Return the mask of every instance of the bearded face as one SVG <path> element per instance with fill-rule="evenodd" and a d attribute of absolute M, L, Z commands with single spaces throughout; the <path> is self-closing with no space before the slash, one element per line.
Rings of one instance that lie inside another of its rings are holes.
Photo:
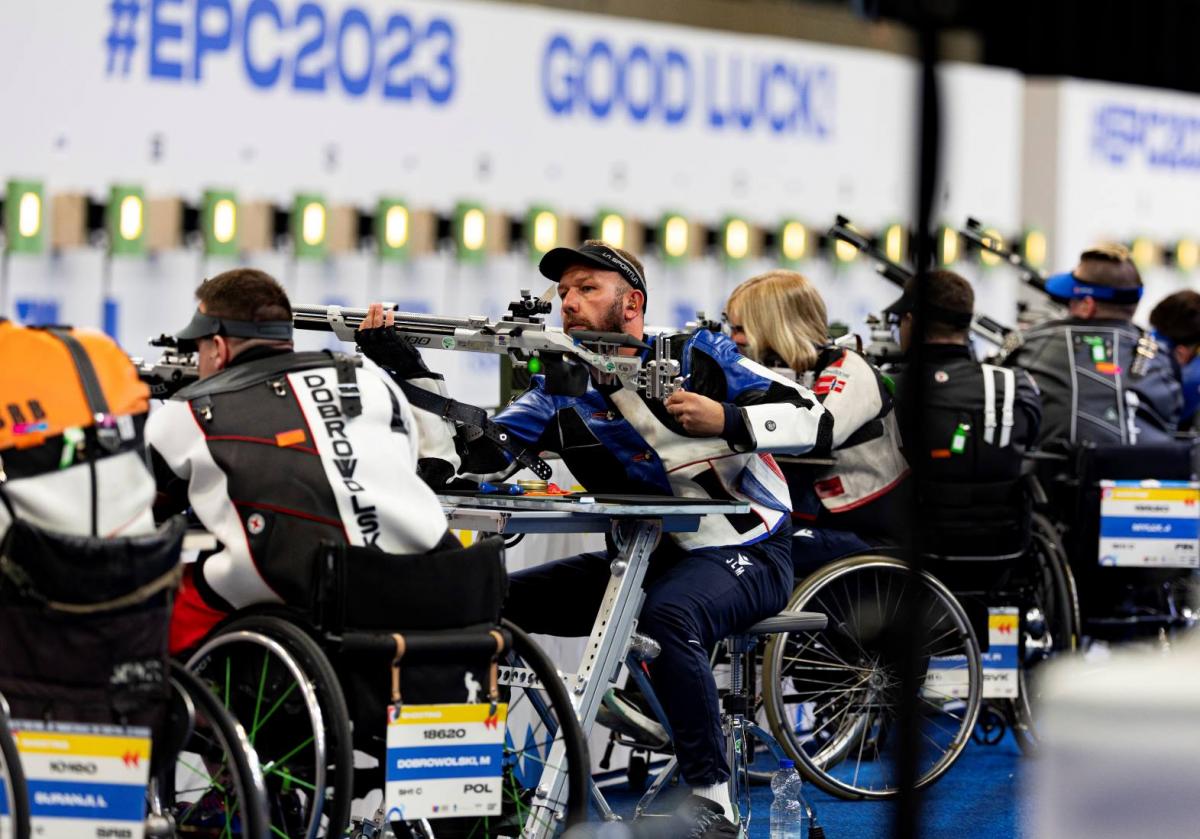
<path fill-rule="evenodd" d="M 605 332 L 621 332 L 623 323 L 622 313 L 625 305 L 625 297 L 622 293 L 618 298 L 614 299 L 608 307 L 599 311 L 587 313 L 581 311 L 570 315 L 564 312 L 563 319 L 564 329 L 569 332 L 576 329 Z"/>

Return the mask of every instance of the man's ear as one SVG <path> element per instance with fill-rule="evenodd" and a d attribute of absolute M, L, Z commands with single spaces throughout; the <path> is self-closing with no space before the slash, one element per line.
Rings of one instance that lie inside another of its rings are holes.
<path fill-rule="evenodd" d="M 227 339 L 221 335 L 215 335 L 213 338 L 214 347 L 217 358 L 217 363 L 218 369 L 223 369 L 227 367 L 232 355 L 231 348 Z"/>
<path fill-rule="evenodd" d="M 637 289 L 634 289 L 625 295 L 625 306 L 624 317 L 626 321 L 633 320 L 644 312 L 645 297 L 644 293 Z"/>
<path fill-rule="evenodd" d="M 1184 345 L 1176 345 L 1173 350 L 1173 354 L 1176 361 L 1181 367 L 1187 366 L 1195 356 L 1194 356 L 1192 347 Z"/>
<path fill-rule="evenodd" d="M 1071 315 L 1084 319 L 1090 319 L 1095 316 L 1096 308 L 1096 302 L 1094 298 L 1089 296 L 1081 298 L 1076 298 L 1071 300 L 1068 305 L 1068 310 Z"/>

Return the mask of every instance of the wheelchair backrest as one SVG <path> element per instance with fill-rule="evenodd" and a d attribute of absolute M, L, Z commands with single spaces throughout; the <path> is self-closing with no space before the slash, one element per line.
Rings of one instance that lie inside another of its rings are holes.
<path fill-rule="evenodd" d="M 507 588 L 507 576 L 503 561 L 503 540 L 494 536 L 467 547 L 452 547 L 423 554 L 399 555 L 344 544 L 324 546 L 317 564 L 312 619 L 326 633 L 350 629 L 418 632 L 498 624 Z"/>
<path fill-rule="evenodd" d="M 949 559 L 976 560 L 1005 560 L 1019 557 L 1028 546 L 1031 529 L 1031 504 L 1022 479 L 985 483 L 943 482 L 925 481 L 920 488 L 921 521 L 917 524 L 920 549 L 924 554 Z"/>
<path fill-rule="evenodd" d="M 14 523 L 0 548 L 0 690 L 12 704 L 14 716 L 76 722 L 154 724 L 167 698 L 167 636 L 172 600 L 179 578 L 179 556 L 187 522 L 177 516 L 153 534 L 112 539 L 53 533 L 21 521 Z"/>

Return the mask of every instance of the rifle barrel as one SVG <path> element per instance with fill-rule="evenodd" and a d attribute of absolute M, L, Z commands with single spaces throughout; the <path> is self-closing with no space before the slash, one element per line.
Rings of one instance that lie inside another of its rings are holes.
<path fill-rule="evenodd" d="M 467 318 L 456 318 L 397 311 L 395 315 L 395 325 L 403 331 L 419 331 L 425 334 L 444 335 L 454 336 L 456 329 L 472 327 L 472 321 Z M 331 306 L 301 304 L 293 306 L 293 323 L 296 329 L 314 331 L 334 331 L 334 323 L 329 318 Z M 368 309 L 362 308 L 340 308 L 339 313 L 342 321 L 349 329 L 357 329 L 366 317 Z"/>

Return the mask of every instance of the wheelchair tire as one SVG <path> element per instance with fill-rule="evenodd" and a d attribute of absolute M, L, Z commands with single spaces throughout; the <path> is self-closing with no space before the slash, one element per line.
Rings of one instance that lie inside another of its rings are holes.
<path fill-rule="evenodd" d="M 1079 649 L 1082 641 L 1082 620 L 1076 583 L 1065 548 L 1062 543 L 1060 534 L 1054 524 L 1041 513 L 1033 513 L 1033 536 L 1037 545 L 1042 552 L 1046 569 L 1053 579 L 1054 601 L 1059 614 L 1053 618 L 1052 627 L 1059 635 L 1066 638 L 1066 642 L 1055 646 L 1057 650 L 1073 652 Z"/>
<path fill-rule="evenodd" d="M 251 744 L 260 752 L 267 789 L 272 833 L 295 839 L 332 839 L 343 836 L 349 824 L 354 782 L 354 757 L 348 709 L 337 676 L 323 651 L 305 631 L 285 619 L 271 615 L 251 615 L 233 619 L 205 641 L 188 661 L 187 668 L 209 682 L 247 729 Z M 229 653 L 236 648 L 261 657 L 262 665 L 235 661 Z M 236 665 L 252 684 L 231 684 L 231 672 Z M 285 712 L 278 725 L 262 730 L 281 708 Z M 268 685 L 277 690 L 268 704 L 263 693 Z"/>
<path fill-rule="evenodd" d="M 554 735 L 555 740 L 561 739 L 565 753 L 567 779 L 565 800 L 554 815 L 563 830 L 567 829 L 586 820 L 588 809 L 588 785 L 591 769 L 588 747 L 573 704 L 556 666 L 531 636 L 505 618 L 502 622 L 503 628 L 511 633 L 513 641 L 512 660 L 525 665 L 541 683 L 559 729 Z M 538 814 L 532 811 L 526 821 L 526 831 L 537 824 Z"/>
<path fill-rule="evenodd" d="M 1042 663 L 1055 655 L 1077 651 L 1080 647 L 1082 626 L 1074 580 L 1067 557 L 1054 524 L 1042 514 L 1034 513 L 1033 546 L 1030 557 L 1035 566 L 1031 570 L 1033 603 L 1029 605 L 1040 610 L 1046 628 L 1041 638 L 1031 639 L 1028 629 L 1030 610 L 1026 609 L 1022 617 L 1023 632 L 1018 680 L 1018 697 L 1008 703 L 1007 714 L 1013 736 L 1023 754 L 1032 755 L 1036 753 L 1040 739 L 1036 723 L 1036 709 L 1038 694 L 1038 671 Z M 1043 644 L 1048 640 L 1050 648 L 1031 652 L 1030 647 L 1035 642 Z"/>
<path fill-rule="evenodd" d="M 148 791 L 147 835 L 163 835 L 165 826 L 169 826 L 173 835 L 181 837 L 236 837 L 240 839 L 268 839 L 270 828 L 264 784 L 257 757 L 241 724 L 229 713 L 207 685 L 177 663 L 172 662 L 170 677 L 175 693 L 171 714 L 167 735 L 176 738 L 163 758 L 153 760 L 155 769 Z"/>
<path fill-rule="evenodd" d="M 0 836 L 18 839 L 30 839 L 30 821 L 26 783 L 14 737 L 9 725 L 8 706 L 0 695 Z"/>
<path fill-rule="evenodd" d="M 903 598 L 917 596 L 919 612 L 926 619 L 927 640 L 922 650 L 925 672 L 921 690 L 921 742 L 925 747 L 919 757 L 917 788 L 931 785 L 949 769 L 970 740 L 981 706 L 982 674 L 980 650 L 970 620 L 955 597 L 940 581 L 925 572 L 918 576 L 901 560 L 877 555 L 845 558 L 823 567 L 800 583 L 787 606 L 788 610 L 821 612 L 829 617 L 829 627 L 821 632 L 783 633 L 771 637 L 764 652 L 763 685 L 768 719 L 773 735 L 807 779 L 826 792 L 847 799 L 881 799 L 895 797 L 900 791 L 895 762 L 900 681 L 898 668 L 905 652 L 896 645 L 895 623 Z"/>
<path fill-rule="evenodd" d="M 554 837 L 587 819 L 590 760 L 587 745 L 569 694 L 553 662 L 529 635 L 506 619 L 501 621 L 502 628 L 510 633 L 513 643 L 508 655 L 500 660 L 500 684 L 509 696 L 502 770 L 502 810 L 499 816 L 438 819 L 431 822 L 435 839 L 497 839 L 501 837 Z M 551 802 L 544 799 L 550 792 L 542 782 L 542 772 L 554 747 L 562 745 L 567 782 L 560 798 Z M 400 837 L 404 831 L 392 829 Z"/>

